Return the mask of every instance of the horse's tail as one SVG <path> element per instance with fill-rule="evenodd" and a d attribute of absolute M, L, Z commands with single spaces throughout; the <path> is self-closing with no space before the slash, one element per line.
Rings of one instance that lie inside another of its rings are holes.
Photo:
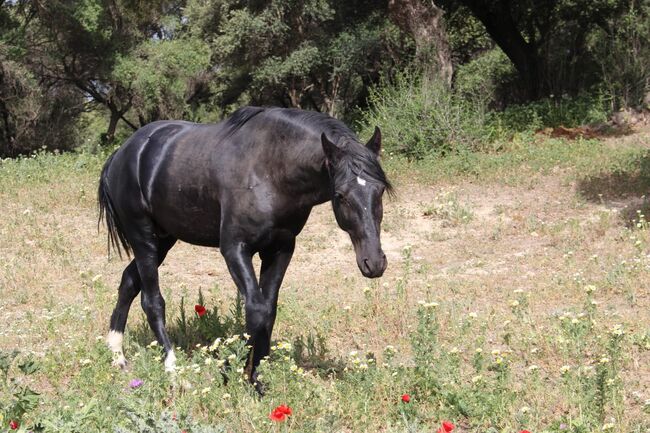
<path fill-rule="evenodd" d="M 120 258 L 122 258 L 122 248 L 129 257 L 132 249 L 128 241 L 125 236 L 120 223 L 119 218 L 114 208 L 113 203 L 108 193 L 107 184 L 107 171 L 116 153 L 113 153 L 106 162 L 102 170 L 99 181 L 98 192 L 99 217 L 98 220 L 98 230 L 101 223 L 104 218 L 108 232 L 107 249 L 110 257 L 111 246 L 117 252 Z"/>

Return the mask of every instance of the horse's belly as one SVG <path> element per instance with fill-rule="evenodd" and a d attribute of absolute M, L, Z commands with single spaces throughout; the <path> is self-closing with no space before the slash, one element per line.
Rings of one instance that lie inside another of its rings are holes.
<path fill-rule="evenodd" d="M 170 235 L 180 240 L 191 244 L 214 247 L 218 247 L 220 238 L 220 215 L 218 206 L 212 209 L 190 205 L 181 208 L 167 209 L 161 209 L 157 212 L 153 211 L 153 217 L 159 230 L 161 235 Z"/>

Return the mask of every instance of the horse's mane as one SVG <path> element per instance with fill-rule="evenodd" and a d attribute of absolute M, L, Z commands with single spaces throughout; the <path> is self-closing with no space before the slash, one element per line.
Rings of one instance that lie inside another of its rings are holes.
<path fill-rule="evenodd" d="M 230 135 L 235 133 L 254 117 L 262 113 L 272 115 L 275 119 L 280 119 L 293 126 L 303 128 L 314 132 L 320 137 L 320 133 L 325 133 L 328 139 L 346 151 L 334 170 L 336 178 L 342 181 L 352 175 L 356 178 L 362 175 L 383 185 L 388 193 L 392 193 L 393 189 L 375 154 L 360 142 L 356 134 L 341 121 L 323 113 L 296 109 L 253 107 L 238 108 L 225 122 L 225 134 Z"/>
<path fill-rule="evenodd" d="M 259 107 L 246 106 L 241 108 L 237 110 L 230 116 L 225 120 L 224 129 L 224 136 L 227 137 L 231 136 L 241 129 L 247 122 L 257 115 L 265 111 L 265 108 Z"/>
<path fill-rule="evenodd" d="M 320 134 L 325 133 L 326 137 L 344 150 L 344 155 L 334 168 L 334 174 L 337 180 L 344 182 L 352 177 L 362 176 L 370 179 L 384 186 L 389 194 L 393 194 L 393 188 L 379 162 L 378 156 L 360 142 L 356 134 L 341 121 L 326 114 L 317 112 L 294 109 L 281 109 L 282 117 L 290 119 L 291 123 L 297 124 Z"/>

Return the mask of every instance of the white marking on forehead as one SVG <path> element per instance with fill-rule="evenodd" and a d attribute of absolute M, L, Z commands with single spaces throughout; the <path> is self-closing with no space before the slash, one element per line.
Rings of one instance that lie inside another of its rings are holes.
<path fill-rule="evenodd" d="M 357 176 L 356 180 L 359 185 L 364 186 L 366 185 L 366 180 L 365 180 L 362 178 L 358 176 Z"/>

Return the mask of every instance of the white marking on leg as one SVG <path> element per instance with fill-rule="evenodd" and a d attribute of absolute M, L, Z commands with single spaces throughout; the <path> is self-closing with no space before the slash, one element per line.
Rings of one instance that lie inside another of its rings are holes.
<path fill-rule="evenodd" d="M 359 185 L 364 186 L 366 185 L 366 180 L 365 180 L 362 178 L 358 176 L 357 177 L 356 179 Z"/>
<path fill-rule="evenodd" d="M 110 330 L 106 339 L 107 344 L 110 349 L 113 353 L 113 365 L 122 368 L 126 368 L 126 359 L 123 353 L 123 333 L 114 330 Z"/>
<path fill-rule="evenodd" d="M 176 358 L 173 350 L 170 350 L 167 354 L 167 355 L 164 362 L 166 372 L 174 372 L 176 368 Z"/>

